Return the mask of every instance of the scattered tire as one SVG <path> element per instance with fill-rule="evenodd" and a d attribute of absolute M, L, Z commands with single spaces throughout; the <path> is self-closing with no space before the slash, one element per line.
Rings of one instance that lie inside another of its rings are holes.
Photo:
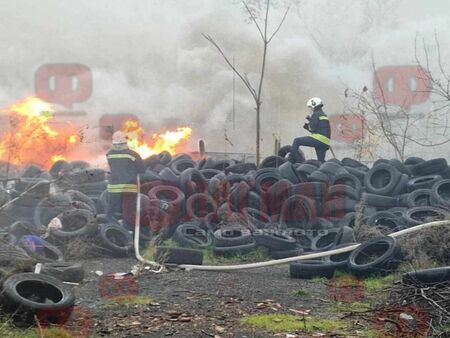
<path fill-rule="evenodd" d="M 3 291 L 2 296 L 4 300 L 3 305 L 10 311 L 29 314 L 29 319 L 34 320 L 34 315 L 40 312 L 49 310 L 54 311 L 67 312 L 69 316 L 75 301 L 75 297 L 71 289 L 56 278 L 47 275 L 30 273 L 22 273 L 11 276 L 3 282 Z"/>
<path fill-rule="evenodd" d="M 179 248 L 163 246 L 156 246 L 155 260 L 162 264 L 183 264 L 198 265 L 202 265 L 203 259 L 203 251 L 199 250 L 184 248 Z"/>
<path fill-rule="evenodd" d="M 53 230 L 51 233 L 52 237 L 59 239 L 66 239 L 83 236 L 89 236 L 95 233 L 97 229 L 97 224 L 95 220 L 94 214 L 90 211 L 81 209 L 75 209 L 66 211 L 58 216 L 62 224 L 62 228 Z"/>
<path fill-rule="evenodd" d="M 274 259 L 281 259 L 291 257 L 299 256 L 304 252 L 303 248 L 299 247 L 297 247 L 297 248 L 289 250 L 271 250 L 269 251 L 269 255 Z"/>
<path fill-rule="evenodd" d="M 265 247 L 271 250 L 293 250 L 297 247 L 295 238 L 283 233 L 282 231 L 262 230 L 260 234 L 254 235 L 254 240 L 255 238 L 257 244 Z"/>
<path fill-rule="evenodd" d="M 368 276 L 374 274 L 386 275 L 397 268 L 400 262 L 400 247 L 394 238 L 387 236 L 385 237 L 377 237 L 369 240 L 363 243 L 354 250 L 350 255 L 348 261 L 348 267 L 351 272 L 359 276 Z"/>
<path fill-rule="evenodd" d="M 365 187 L 367 192 L 380 195 L 389 195 L 393 191 L 397 184 L 400 179 L 400 174 L 398 170 L 389 164 L 385 163 L 381 163 L 371 168 L 365 177 Z"/>
<path fill-rule="evenodd" d="M 391 213 L 387 211 L 380 211 L 371 216 L 368 220 L 369 225 L 372 226 L 381 226 L 388 229 L 392 232 L 398 231 L 405 228 L 407 226 L 403 223 L 405 223 L 402 219 Z"/>
<path fill-rule="evenodd" d="M 443 220 L 448 219 L 449 213 L 443 209 L 432 207 L 428 207 L 424 206 L 422 207 L 414 207 L 407 210 L 404 215 L 404 218 L 409 225 L 412 226 L 435 221 L 439 221 Z"/>
<path fill-rule="evenodd" d="M 306 279 L 311 279 L 317 277 L 324 277 L 329 279 L 333 277 L 336 267 L 331 263 L 319 260 L 304 260 L 294 263 L 290 263 L 289 270 L 291 278 Z"/>
<path fill-rule="evenodd" d="M 208 232 L 202 229 L 199 224 L 193 223 L 186 223 L 178 226 L 171 238 L 182 246 L 186 247 L 199 248 L 204 248 L 208 247 L 212 245 L 212 241 L 211 237 Z"/>
<path fill-rule="evenodd" d="M 253 243 L 253 240 L 250 231 L 244 228 L 234 227 L 223 228 L 218 230 L 213 233 L 213 242 L 215 247 L 230 247 L 243 245 Z"/>
<path fill-rule="evenodd" d="M 410 192 L 420 189 L 430 189 L 436 183 L 442 180 L 442 177 L 438 175 L 430 175 L 426 176 L 423 176 L 410 179 L 407 185 L 409 193 Z"/>
<path fill-rule="evenodd" d="M 441 284 L 445 285 L 445 283 L 450 283 L 450 266 L 441 267 L 435 268 L 418 270 L 409 272 L 402 275 L 402 282 L 407 285 L 420 285 L 433 286 L 437 284 Z"/>
<path fill-rule="evenodd" d="M 217 209 L 217 205 L 211 196 L 207 194 L 197 193 L 189 197 L 186 202 L 186 212 L 187 216 L 191 219 L 203 219 L 211 212 L 215 212 Z"/>
<path fill-rule="evenodd" d="M 362 196 L 361 200 L 362 204 L 379 208 L 383 208 L 387 209 L 392 207 L 394 206 L 398 206 L 398 199 L 382 195 L 363 193 Z"/>
<path fill-rule="evenodd" d="M 446 179 L 436 183 L 432 188 L 432 195 L 431 193 L 432 204 L 435 205 L 450 206 L 450 179 Z"/>
<path fill-rule="evenodd" d="M 432 206 L 432 193 L 431 189 L 418 189 L 408 194 L 407 199 L 407 203 L 406 203 L 409 208 L 411 208 L 419 206 Z"/>
<path fill-rule="evenodd" d="M 411 171 L 414 176 L 424 176 L 438 174 L 445 170 L 448 166 L 446 159 L 442 158 L 436 158 L 438 159 L 434 159 L 422 162 L 415 165 L 411 168 Z"/>
<path fill-rule="evenodd" d="M 314 222 L 317 217 L 315 202 L 311 199 L 305 196 L 301 195 L 295 195 L 288 198 L 283 204 L 281 209 L 280 218 L 280 223 L 283 227 L 288 228 L 306 228 L 310 223 Z"/>
<path fill-rule="evenodd" d="M 79 283 L 83 281 L 84 277 L 84 269 L 81 264 L 78 263 L 60 262 L 58 263 L 46 263 L 42 264 L 40 273 L 45 275 L 49 275 L 54 277 L 62 281 L 75 283 Z"/>
<path fill-rule="evenodd" d="M 124 257 L 128 255 L 132 250 L 132 238 L 128 231 L 121 226 L 114 224 L 100 224 L 100 238 L 102 246 L 108 250 L 109 250 L 112 255 L 119 257 Z"/>

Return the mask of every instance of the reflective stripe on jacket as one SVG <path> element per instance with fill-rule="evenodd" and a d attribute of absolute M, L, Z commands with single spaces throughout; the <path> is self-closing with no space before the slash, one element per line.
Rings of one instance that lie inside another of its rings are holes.
<path fill-rule="evenodd" d="M 112 193 L 137 192 L 137 178 L 138 174 L 143 172 L 145 168 L 143 161 L 138 153 L 129 149 L 115 150 L 113 149 L 106 154 L 111 173 L 109 183 L 107 187 L 107 191 Z"/>

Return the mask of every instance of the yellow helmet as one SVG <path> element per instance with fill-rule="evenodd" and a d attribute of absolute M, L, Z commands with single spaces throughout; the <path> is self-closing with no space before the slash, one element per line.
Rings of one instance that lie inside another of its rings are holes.
<path fill-rule="evenodd" d="M 121 131 L 116 131 L 112 136 L 112 144 L 122 144 L 127 143 L 127 137 L 125 133 Z"/>

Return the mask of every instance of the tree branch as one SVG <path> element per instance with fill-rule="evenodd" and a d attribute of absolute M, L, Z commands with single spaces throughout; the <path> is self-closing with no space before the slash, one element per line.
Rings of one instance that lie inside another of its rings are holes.
<path fill-rule="evenodd" d="M 265 41 L 265 38 L 261 29 L 255 17 L 245 1 L 242 1 L 242 2 L 244 5 L 252 20 L 255 24 L 258 30 L 263 41 Z"/>
<path fill-rule="evenodd" d="M 212 44 L 213 44 L 225 60 L 231 69 L 235 72 L 245 85 L 256 102 L 258 101 L 255 90 L 254 89 L 251 85 L 246 76 L 245 74 L 245 77 L 241 75 L 239 71 L 235 68 L 228 58 L 224 53 L 218 44 L 214 41 L 212 37 L 208 35 L 202 33 L 202 36 Z"/>
<path fill-rule="evenodd" d="M 271 41 L 278 32 L 280 29 L 285 20 L 290 9 L 290 7 L 289 5 L 285 12 L 283 17 L 278 26 L 271 36 L 268 40 L 267 43 L 270 43 Z"/>

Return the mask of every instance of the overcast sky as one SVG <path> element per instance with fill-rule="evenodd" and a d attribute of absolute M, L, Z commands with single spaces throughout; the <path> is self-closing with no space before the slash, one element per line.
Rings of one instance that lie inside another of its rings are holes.
<path fill-rule="evenodd" d="M 255 81 L 259 68 L 261 46 L 256 29 L 250 25 L 239 1 L 231 0 L 126 0 L 72 0 L 10 1 L 0 0 L 0 45 L 0 105 L 5 106 L 34 92 L 34 72 L 42 65 L 49 63 L 82 63 L 92 70 L 94 81 L 93 95 L 85 102 L 75 105 L 74 109 L 88 110 L 90 123 L 94 126 L 102 114 L 123 112 L 136 113 L 151 131 L 176 125 L 193 125 L 194 139 L 205 138 L 210 150 L 254 151 L 254 113 L 251 100 L 242 85 L 236 87 L 236 130 L 231 123 L 232 97 L 232 74 L 212 46 L 200 34 L 212 34 L 229 55 L 235 55 L 236 63 Z M 450 68 L 450 3 L 445 0 L 388 0 L 384 1 L 336 0 L 277 0 L 270 14 L 272 30 L 280 18 L 287 3 L 293 4 L 286 21 L 269 50 L 263 109 L 263 144 L 265 152 L 270 152 L 273 146 L 273 133 L 279 133 L 286 144 L 301 131 L 300 127 L 306 113 L 305 102 L 311 95 L 323 97 L 328 112 L 337 114 L 342 108 L 342 92 L 348 86 L 358 88 L 372 83 L 371 54 L 377 65 L 405 65 L 414 62 L 414 37 L 433 43 L 435 30 L 438 34 L 446 66 Z M 223 140 L 224 128 L 234 147 Z"/>

